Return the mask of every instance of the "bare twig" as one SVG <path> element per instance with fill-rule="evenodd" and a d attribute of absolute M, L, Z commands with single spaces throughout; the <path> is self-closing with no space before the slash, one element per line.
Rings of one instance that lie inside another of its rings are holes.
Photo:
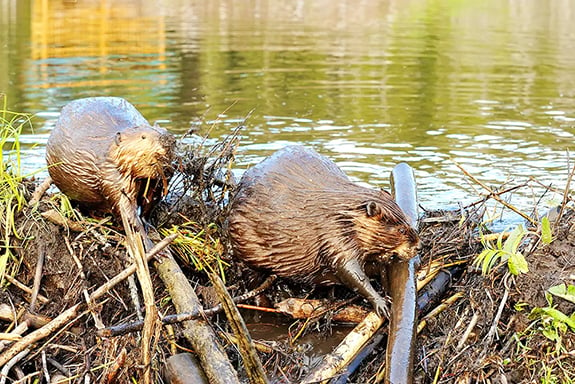
<path fill-rule="evenodd" d="M 537 225 L 536 219 L 535 220 L 504 200 L 495 192 L 489 187 L 468 172 L 457 162 L 453 161 L 456 166 L 469 178 L 488 192 L 490 197 L 491 197 L 498 202 L 519 215 L 529 222 L 533 225 Z"/>
<path fill-rule="evenodd" d="M 523 184 L 516 185 L 505 189 L 500 191 L 492 191 L 493 194 L 499 196 L 513 191 L 524 187 L 528 185 L 527 183 L 523 183 Z M 488 196 L 469 204 L 463 208 L 467 209 L 474 206 L 485 203 L 486 199 L 490 196 Z"/>
<path fill-rule="evenodd" d="M 4 365 L 3 366 L 0 372 L 0 384 L 5 384 L 8 377 L 9 372 L 15 364 L 24 358 L 30 351 L 30 349 L 25 349 L 19 353 L 15 355 L 15 356 L 5 363 L 0 365 Z"/>
<path fill-rule="evenodd" d="M 45 256 L 45 251 L 44 246 L 40 246 L 36 267 L 34 280 L 31 297 L 30 301 L 29 310 L 33 314 L 35 311 L 37 296 L 40 289 L 40 286 L 43 273 L 43 268 Z"/>
<path fill-rule="evenodd" d="M 209 309 L 192 312 L 169 315 L 162 318 L 162 324 L 164 325 L 173 324 L 205 317 L 210 317 L 223 311 L 223 305 L 219 304 Z M 103 337 L 113 337 L 141 330 L 143 325 L 143 321 L 136 321 L 132 323 L 109 327 L 97 331 L 98 336 Z M 234 298 L 232 299 L 236 304 L 247 300 L 258 295 L 262 292 L 269 288 L 276 279 L 276 275 L 271 275 L 256 289 Z"/>
<path fill-rule="evenodd" d="M 32 289 L 28 287 L 27 286 L 8 274 L 5 274 L 5 279 L 16 287 L 25 292 L 29 294 L 32 294 Z M 36 298 L 41 304 L 45 304 L 49 302 L 49 299 L 42 295 L 38 293 L 37 292 L 36 297 Z"/>
<path fill-rule="evenodd" d="M 457 351 L 461 350 L 464 346 L 471 333 L 475 327 L 479 319 L 479 317 L 478 313 L 474 313 L 474 314 L 461 338 L 458 343 L 456 349 Z"/>
<path fill-rule="evenodd" d="M 504 281 L 505 285 L 505 290 L 499 306 L 498 310 L 488 333 L 486 336 L 487 345 L 491 345 L 496 334 L 499 321 L 501 317 L 509 295 L 509 288 L 507 282 L 509 275 L 507 275 Z"/>
<path fill-rule="evenodd" d="M 52 182 L 50 175 L 43 180 L 41 184 L 38 185 L 32 194 L 31 198 L 28 204 L 32 206 L 33 205 L 37 204 L 40 200 L 42 196 L 50 186 Z"/>
<path fill-rule="evenodd" d="M 569 196 L 570 184 L 572 180 L 573 176 L 575 172 L 575 164 L 574 164 L 569 174 L 564 191 L 563 196 L 563 201 L 561 205 L 560 210 L 554 224 L 558 225 L 564 212 L 567 203 L 569 199 Z"/>

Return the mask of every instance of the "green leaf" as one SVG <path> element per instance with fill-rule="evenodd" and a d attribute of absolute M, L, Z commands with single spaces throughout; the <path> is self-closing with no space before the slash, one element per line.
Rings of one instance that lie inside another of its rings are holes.
<path fill-rule="evenodd" d="M 575 285 L 568 285 L 565 283 L 563 283 L 549 288 L 548 291 L 552 294 L 556 296 L 564 299 L 573 303 L 575 303 Z"/>
<path fill-rule="evenodd" d="M 511 232 L 509 236 L 505 242 L 503 246 L 504 251 L 511 254 L 516 253 L 519 246 L 526 232 L 521 224 L 520 224 Z"/>
<path fill-rule="evenodd" d="M 541 241 L 545 244 L 550 244 L 553 240 L 552 231 L 549 219 L 546 215 L 541 221 Z"/>
<path fill-rule="evenodd" d="M 555 308 L 546 307 L 544 308 L 537 308 L 532 311 L 532 314 L 542 314 L 546 315 L 559 322 L 567 325 L 573 330 L 575 330 L 575 319 L 571 318 Z"/>
<path fill-rule="evenodd" d="M 482 274 L 488 274 L 492 267 L 496 262 L 498 258 L 500 251 L 492 249 L 484 249 L 477 257 L 474 262 L 477 266 L 481 264 Z"/>
<path fill-rule="evenodd" d="M 560 337 L 555 329 L 546 328 L 542 330 L 543 335 L 552 341 L 556 341 L 560 339 Z"/>
<path fill-rule="evenodd" d="M 526 273 L 529 271 L 527 262 L 524 256 L 519 252 L 514 253 L 510 253 L 508 261 L 508 266 L 510 273 L 514 275 L 518 275 L 522 273 Z"/>

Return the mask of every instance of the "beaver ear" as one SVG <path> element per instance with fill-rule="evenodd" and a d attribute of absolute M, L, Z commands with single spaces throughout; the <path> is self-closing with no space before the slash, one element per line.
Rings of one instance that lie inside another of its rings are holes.
<path fill-rule="evenodd" d="M 365 207 L 367 216 L 369 217 L 373 217 L 381 214 L 382 210 L 382 207 L 375 201 L 368 201 Z"/>
<path fill-rule="evenodd" d="M 116 132 L 115 139 L 114 137 L 115 144 L 119 146 L 121 141 L 121 132 Z"/>

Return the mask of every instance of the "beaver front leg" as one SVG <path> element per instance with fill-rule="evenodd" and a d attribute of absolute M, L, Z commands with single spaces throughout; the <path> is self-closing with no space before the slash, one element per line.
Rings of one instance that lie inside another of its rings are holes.
<path fill-rule="evenodd" d="M 336 276 L 343 284 L 357 292 L 366 298 L 372 305 L 379 316 L 389 318 L 390 313 L 388 301 L 379 294 L 372 286 L 367 275 L 366 274 L 357 258 L 352 257 L 338 266 L 335 272 Z"/>

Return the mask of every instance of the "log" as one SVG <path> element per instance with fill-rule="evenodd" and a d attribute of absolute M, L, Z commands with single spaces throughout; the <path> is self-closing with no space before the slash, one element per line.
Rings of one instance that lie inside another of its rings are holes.
<path fill-rule="evenodd" d="M 198 356 L 205 373 L 210 383 L 216 384 L 239 383 L 239 379 L 236 372 L 228 359 L 211 327 L 205 319 L 188 320 L 183 324 L 184 328 L 183 333 Z M 194 313 L 202 310 L 201 304 L 194 290 L 170 252 L 166 252 L 159 261 L 156 261 L 155 266 L 171 297 L 178 313 Z"/>
<path fill-rule="evenodd" d="M 393 261 L 387 269 L 390 294 L 392 298 L 392 315 L 390 322 L 386 352 L 386 363 L 385 382 L 394 384 L 413 383 L 413 368 L 416 328 L 417 324 L 416 313 L 417 294 L 416 281 L 416 272 L 419 255 L 407 262 L 401 261 Z M 418 210 L 415 178 L 411 167 L 405 163 L 400 163 L 392 170 L 391 181 L 394 196 L 397 203 L 409 219 L 412 226 L 417 229 L 418 223 Z"/>

